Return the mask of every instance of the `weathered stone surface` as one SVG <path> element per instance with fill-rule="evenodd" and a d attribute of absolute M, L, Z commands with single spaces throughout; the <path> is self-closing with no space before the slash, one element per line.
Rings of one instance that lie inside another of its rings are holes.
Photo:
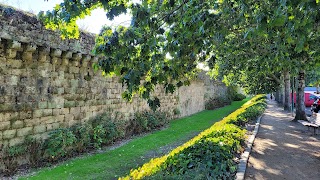
<path fill-rule="evenodd" d="M 9 140 L 9 145 L 12 146 L 17 145 L 15 144 L 20 144 L 24 141 L 24 137 L 19 137 L 15 138 Z"/>
<path fill-rule="evenodd" d="M 38 126 L 34 126 L 33 130 L 34 134 L 38 134 L 41 133 L 46 132 L 47 128 L 46 130 L 46 125 L 36 125 Z"/>
<path fill-rule="evenodd" d="M 12 123 L 12 128 L 17 129 L 25 127 L 24 126 L 24 122 L 22 121 L 16 121 Z"/>
<path fill-rule="evenodd" d="M 3 136 L 2 134 L 3 138 L 4 139 L 11 139 L 15 137 L 16 135 L 17 130 L 15 129 L 11 130 L 7 130 L 3 131 Z"/>
<path fill-rule="evenodd" d="M 20 137 L 21 137 L 32 134 L 33 128 L 31 127 L 24 127 L 26 128 L 18 129 L 17 132 L 17 136 Z"/>
<path fill-rule="evenodd" d="M 119 81 L 119 77 L 106 78 L 101 76 L 101 71 L 94 72 L 91 65 L 103 57 L 94 57 L 91 53 L 94 43 L 94 35 L 81 33 L 80 40 L 61 40 L 58 33 L 45 29 L 35 17 L 13 10 L 12 16 L 0 16 L 0 134 L 0 142 L 11 145 L 21 141 L 23 137 L 30 134 L 36 137 L 47 137 L 48 131 L 61 127 L 69 127 L 75 124 L 84 123 L 93 117 L 104 112 L 112 114 L 118 113 L 122 114 L 124 122 L 133 117 L 135 112 L 149 109 L 147 102 L 135 96 L 130 104 L 121 98 L 121 94 L 125 89 Z M 204 109 L 205 100 L 211 97 L 222 96 L 226 88 L 224 84 L 211 80 L 202 73 L 197 80 L 193 81 L 189 87 L 183 87 L 173 94 L 166 94 L 163 87 L 157 85 L 154 95 L 160 98 L 162 110 L 173 114 L 175 109 L 181 112 L 173 117 L 180 117 L 189 115 Z"/>
<path fill-rule="evenodd" d="M 10 129 L 10 121 L 3 121 L 5 122 L 0 122 L 0 129 L 1 131 L 5 130 Z"/>

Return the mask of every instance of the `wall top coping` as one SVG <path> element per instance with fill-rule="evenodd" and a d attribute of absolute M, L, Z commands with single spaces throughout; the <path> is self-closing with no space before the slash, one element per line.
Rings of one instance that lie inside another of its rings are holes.
<path fill-rule="evenodd" d="M 89 33 L 80 32 L 80 36 L 79 39 L 71 39 L 61 40 L 59 32 L 46 29 L 42 22 L 37 19 L 36 15 L 16 9 L 12 7 L 0 4 L 0 39 L 5 39 L 25 43 L 32 44 L 37 46 L 41 46 L 48 47 L 55 49 L 59 49 L 63 51 L 72 51 L 70 52 L 92 55 L 92 49 L 95 43 L 95 34 Z"/>

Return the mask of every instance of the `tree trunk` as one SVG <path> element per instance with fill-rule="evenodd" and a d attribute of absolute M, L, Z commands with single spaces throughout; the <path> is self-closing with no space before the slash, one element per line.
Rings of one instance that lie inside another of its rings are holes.
<path fill-rule="evenodd" d="M 305 111 L 304 97 L 305 79 L 305 74 L 304 70 L 302 71 L 300 71 L 298 77 L 298 84 L 296 96 L 296 114 L 294 120 L 294 121 L 301 120 L 307 120 L 307 119 Z"/>
<path fill-rule="evenodd" d="M 289 111 L 290 109 L 290 75 L 288 71 L 284 71 L 284 101 L 283 106 L 284 104 L 284 110 L 285 110 Z"/>
<path fill-rule="evenodd" d="M 280 93 L 281 89 L 279 88 L 278 88 L 274 95 L 275 96 L 275 100 L 279 103 L 281 102 L 280 97 L 281 99 L 280 95 Z"/>

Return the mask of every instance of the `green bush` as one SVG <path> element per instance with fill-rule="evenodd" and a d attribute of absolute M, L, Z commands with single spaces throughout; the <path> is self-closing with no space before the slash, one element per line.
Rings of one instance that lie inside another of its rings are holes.
<path fill-rule="evenodd" d="M 134 133 L 134 134 L 138 134 L 143 132 L 147 132 L 161 127 L 169 123 L 168 118 L 166 113 L 159 111 L 143 111 L 145 112 L 140 112 L 136 113 L 133 120 L 131 120 L 131 124 L 130 127 Z"/>
<path fill-rule="evenodd" d="M 109 144 L 115 140 L 120 137 L 121 133 L 119 132 L 117 127 L 115 123 L 114 123 L 112 119 L 108 114 L 104 113 L 103 114 L 96 117 L 92 120 L 92 135 L 91 133 L 92 138 L 92 142 L 94 147 L 97 148 L 101 148 L 102 145 L 106 145 Z"/>
<path fill-rule="evenodd" d="M 210 179 L 228 179 L 231 174 L 235 173 L 236 169 L 236 164 L 232 160 L 235 153 L 238 153 L 241 148 L 239 139 L 243 140 L 244 135 L 244 131 L 240 130 L 235 126 L 230 126 L 223 128 L 225 129 L 220 129 L 219 133 L 214 133 L 202 138 L 190 146 L 179 153 L 169 157 L 162 166 L 162 170 L 160 173 L 162 177 L 171 176 L 181 177 L 182 180 L 185 175 L 193 178 L 201 176 L 202 177 L 206 177 Z M 195 171 L 199 173 L 192 177 L 193 173 L 189 173 L 190 170 Z M 238 136 L 235 139 L 234 135 Z"/>
<path fill-rule="evenodd" d="M 217 98 L 210 98 L 210 99 L 206 101 L 205 105 L 205 109 L 210 110 L 212 110 L 218 108 L 223 107 L 227 105 L 230 105 L 231 104 L 231 100 L 227 97 L 219 97 Z"/>
<path fill-rule="evenodd" d="M 234 95 L 233 100 L 236 101 L 241 101 L 246 98 L 246 96 L 242 94 L 238 93 Z"/>
<path fill-rule="evenodd" d="M 0 159 L 4 165 L 4 168 L 2 173 L 0 170 L 0 174 L 2 174 L 5 176 L 9 176 L 14 174 L 17 170 L 19 165 L 18 162 L 19 157 L 25 154 L 26 150 L 25 146 L 21 145 L 16 145 L 9 147 L 1 148 L 0 153 Z"/>
<path fill-rule="evenodd" d="M 45 145 L 45 154 L 48 158 L 49 160 L 54 161 L 59 159 L 63 157 L 67 157 L 70 156 L 74 149 L 74 144 L 76 141 L 76 137 L 71 130 L 72 129 L 65 128 L 61 128 L 53 131 L 49 133 L 49 138 L 46 140 Z"/>
<path fill-rule="evenodd" d="M 75 149 L 78 153 L 80 153 L 86 151 L 86 148 L 90 146 L 91 140 L 92 126 L 88 125 L 76 125 L 72 127 L 71 128 L 71 129 L 73 133 L 74 134 L 76 139 L 74 143 Z"/>

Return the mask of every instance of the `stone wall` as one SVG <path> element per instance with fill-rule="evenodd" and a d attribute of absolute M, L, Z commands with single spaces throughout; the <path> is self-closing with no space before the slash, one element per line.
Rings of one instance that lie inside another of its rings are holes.
<path fill-rule="evenodd" d="M 31 135 L 35 137 L 46 137 L 48 131 L 62 127 L 69 127 L 78 123 L 84 123 L 99 113 L 106 112 L 114 113 L 119 111 L 123 116 L 123 120 L 126 121 L 133 117 L 134 112 L 150 109 L 145 100 L 136 97 L 130 104 L 121 98 L 121 94 L 124 90 L 117 77 L 109 78 L 101 77 L 100 72 L 94 73 L 91 65 L 99 59 L 91 54 L 91 49 L 94 44 L 94 35 L 82 33 L 80 40 L 60 40 L 59 34 L 45 29 L 41 23 L 32 15 L 6 7 L 0 6 L 0 145 L 12 145 L 22 142 L 26 136 Z M 173 94 L 166 94 L 163 88 L 157 87 L 155 93 L 161 100 L 161 109 L 179 117 L 187 116 L 200 111 L 204 110 L 204 103 L 206 98 L 219 95 L 219 91 L 224 92 L 225 85 L 210 80 L 203 74 L 200 78 L 192 82 L 190 86 L 181 88 Z"/>

